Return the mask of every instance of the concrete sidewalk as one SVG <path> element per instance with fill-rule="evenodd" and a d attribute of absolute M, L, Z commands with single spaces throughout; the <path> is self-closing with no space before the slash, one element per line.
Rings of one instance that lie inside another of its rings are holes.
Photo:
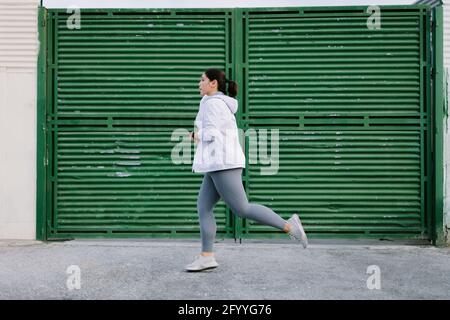
<path fill-rule="evenodd" d="M 305 250 L 299 245 L 287 240 L 244 240 L 241 245 L 233 240 L 220 241 L 215 244 L 216 258 L 219 264 L 217 269 L 200 273 L 186 273 L 183 268 L 199 253 L 200 240 L 151 239 L 134 240 L 83 240 L 43 243 L 35 241 L 0 241 L 0 299 L 256 299 L 450 299 L 450 248 L 438 248 L 430 246 L 397 242 L 391 243 L 372 241 L 311 241 L 311 245 Z M 68 290 L 67 282 L 70 276 L 66 271 L 71 264 L 80 267 L 81 289 Z M 367 279 L 375 276 L 366 272 L 371 265 L 379 266 L 381 290 L 367 288 Z"/>

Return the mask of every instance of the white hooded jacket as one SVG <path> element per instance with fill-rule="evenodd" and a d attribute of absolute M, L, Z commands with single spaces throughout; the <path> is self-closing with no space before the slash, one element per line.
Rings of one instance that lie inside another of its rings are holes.
<path fill-rule="evenodd" d="M 194 172 L 207 172 L 235 168 L 245 168 L 245 156 L 239 141 L 239 135 L 235 117 L 238 107 L 238 101 L 234 98 L 230 97 L 219 91 L 212 96 L 204 95 L 200 102 L 199 111 L 195 120 L 195 125 L 198 129 L 197 134 L 200 141 L 197 143 L 192 170 Z"/>

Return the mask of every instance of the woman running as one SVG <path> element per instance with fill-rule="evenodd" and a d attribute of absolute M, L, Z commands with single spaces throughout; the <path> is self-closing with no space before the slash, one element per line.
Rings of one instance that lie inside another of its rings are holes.
<path fill-rule="evenodd" d="M 214 258 L 213 245 L 216 233 L 216 225 L 213 210 L 219 200 L 223 199 L 232 212 L 242 218 L 250 219 L 264 225 L 272 226 L 287 233 L 291 238 L 299 241 L 306 249 L 308 241 L 300 220 L 297 214 L 293 214 L 287 221 L 266 206 L 254 203 L 249 203 L 242 183 L 242 171 L 245 166 L 245 156 L 240 145 L 237 125 L 234 115 L 238 108 L 238 102 L 235 98 L 237 94 L 237 86 L 236 82 L 226 79 L 225 73 L 221 70 L 212 68 L 205 71 L 202 75 L 199 84 L 200 93 L 202 97 L 195 123 L 197 131 L 188 133 L 197 146 L 191 171 L 204 174 L 197 202 L 202 244 L 202 251 L 193 262 L 185 267 L 186 271 L 202 271 L 208 269 L 215 268 L 219 265 Z"/>

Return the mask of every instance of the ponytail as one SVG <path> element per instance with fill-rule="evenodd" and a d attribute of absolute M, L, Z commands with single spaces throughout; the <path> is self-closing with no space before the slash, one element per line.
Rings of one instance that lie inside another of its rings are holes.
<path fill-rule="evenodd" d="M 222 70 L 214 68 L 210 68 L 205 71 L 205 74 L 210 81 L 217 80 L 218 84 L 218 90 L 231 97 L 234 98 L 237 96 L 237 92 L 238 88 L 237 84 L 235 81 L 226 79 L 226 75 L 225 74 Z"/>
<path fill-rule="evenodd" d="M 237 83 L 235 81 L 226 79 L 226 81 L 228 85 L 227 94 L 229 96 L 235 98 L 237 95 Z"/>

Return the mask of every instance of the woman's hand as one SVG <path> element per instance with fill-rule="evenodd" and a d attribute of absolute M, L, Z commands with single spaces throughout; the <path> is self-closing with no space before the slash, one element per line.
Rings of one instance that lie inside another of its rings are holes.
<path fill-rule="evenodd" d="M 196 132 L 189 132 L 188 134 L 192 141 L 193 139 L 195 143 L 198 143 L 199 141 L 198 134 L 197 136 Z"/>

